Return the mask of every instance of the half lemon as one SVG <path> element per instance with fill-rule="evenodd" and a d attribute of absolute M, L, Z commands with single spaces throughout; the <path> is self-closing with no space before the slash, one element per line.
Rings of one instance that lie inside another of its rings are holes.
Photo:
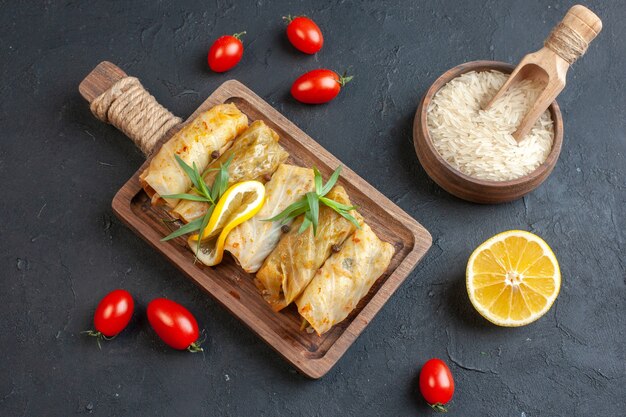
<path fill-rule="evenodd" d="M 518 230 L 511 230 L 496 235 L 481 244 L 471 255 L 468 262 L 466 274 L 467 291 L 472 304 L 481 315 L 494 324 L 511 327 L 529 324 L 544 315 L 551 307 L 559 293 L 561 282 L 561 275 L 557 259 L 552 250 L 543 239 L 529 232 Z"/>
<path fill-rule="evenodd" d="M 225 239 L 232 229 L 256 215 L 263 206 L 265 197 L 265 187 L 260 181 L 245 181 L 234 185 L 228 188 L 217 204 L 201 237 L 197 233 L 188 238 L 188 244 L 197 254 L 197 258 L 206 265 L 211 266 L 218 265 L 222 261 Z"/>

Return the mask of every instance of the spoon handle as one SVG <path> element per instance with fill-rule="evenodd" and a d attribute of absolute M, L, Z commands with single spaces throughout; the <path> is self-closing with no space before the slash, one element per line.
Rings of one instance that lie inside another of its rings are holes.
<path fill-rule="evenodd" d="M 553 51 L 570 64 L 574 62 L 585 53 L 590 42 L 599 34 L 602 29 L 602 21 L 597 15 L 587 8 L 581 5 L 576 5 L 569 9 L 567 13 L 562 20 L 552 31 L 543 45 Z"/>

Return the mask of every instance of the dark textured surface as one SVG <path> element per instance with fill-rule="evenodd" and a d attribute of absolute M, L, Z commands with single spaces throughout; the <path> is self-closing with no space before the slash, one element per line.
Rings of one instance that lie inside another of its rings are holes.
<path fill-rule="evenodd" d="M 626 416 L 626 242 L 626 137 L 624 76 L 626 64 L 626 7 L 619 1 L 590 2 L 606 27 L 584 58 L 570 70 L 569 85 L 559 98 L 565 121 L 565 145 L 555 172 L 542 187 L 521 201 L 498 206 L 478 206 L 452 198 L 426 177 L 414 154 L 410 127 L 419 98 L 438 74 L 461 62 L 483 58 L 515 62 L 526 52 L 535 49 L 572 3 L 535 1 L 383 2 L 199 2 L 34 2 L 0 1 L 0 191 L 0 263 L 2 270 L 0 337 L 0 414 L 8 416 L 126 415 L 299 416 L 427 415 L 431 413 L 415 393 L 419 366 L 433 355 L 448 361 L 458 384 L 450 416 Z M 435 243 L 427 256 L 334 369 L 324 379 L 312 382 L 297 374 L 271 350 L 113 217 L 109 204 L 115 192 L 140 165 L 143 157 L 121 133 L 93 118 L 76 88 L 83 77 L 103 58 L 138 76 L 159 101 L 178 115 L 186 116 L 225 79 L 235 78 L 246 84 L 431 230 Z M 469 303 L 464 286 L 464 267 L 472 249 L 492 234 L 517 227 L 544 236 L 560 260 L 564 281 L 557 303 L 541 321 L 519 329 L 496 328 L 478 316 Z M 171 298 L 188 306 L 208 333 L 205 356 L 175 352 L 165 347 L 148 327 L 144 306 L 157 295 Z M 129 329 L 101 349 L 78 332 L 91 327 L 91 316 L 99 298 L 118 286 L 133 292 L 139 307 Z M 330 105 L 311 107 L 297 104 L 287 95 L 290 84 L 301 72 L 321 66 L 350 71 L 356 78 Z M 302 12 L 315 18 L 325 33 L 325 47 L 316 57 L 299 54 L 287 44 L 280 16 Z M 227 75 L 214 75 L 206 69 L 205 54 L 214 37 L 247 29 L 246 52 L 241 64 Z"/>

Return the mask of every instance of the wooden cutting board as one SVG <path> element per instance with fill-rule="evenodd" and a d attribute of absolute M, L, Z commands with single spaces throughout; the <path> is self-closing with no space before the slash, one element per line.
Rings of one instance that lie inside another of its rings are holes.
<path fill-rule="evenodd" d="M 361 301 L 348 318 L 320 337 L 315 334 L 300 330 L 301 318 L 293 305 L 278 313 L 272 311 L 259 293 L 253 282 L 253 276 L 240 269 L 230 256 L 225 256 L 223 263 L 213 268 L 194 262 L 194 255 L 186 246 L 186 240 L 182 238 L 166 242 L 159 240 L 171 232 L 162 220 L 171 217 L 161 208 L 151 206 L 150 201 L 139 182 L 139 176 L 149 163 L 148 159 L 116 194 L 112 202 L 113 211 L 125 224 L 163 255 L 188 277 L 200 286 L 301 372 L 311 378 L 318 378 L 327 373 L 342 356 L 415 267 L 431 246 L 432 239 L 427 230 L 400 208 L 355 173 L 266 102 L 238 81 L 231 80 L 224 83 L 208 97 L 187 120 L 192 120 L 200 113 L 220 103 L 234 103 L 252 121 L 261 119 L 279 134 L 281 144 L 290 154 L 289 163 L 306 167 L 317 167 L 326 179 L 338 165 L 344 165 L 339 183 L 344 187 L 366 221 L 380 238 L 393 244 L 396 252 L 387 271 L 379 278 L 370 291 Z M 110 62 L 102 62 L 82 82 L 79 89 L 83 97 L 90 102 L 126 74 Z M 179 126 L 170 130 L 160 141 L 157 149 L 178 130 Z"/>

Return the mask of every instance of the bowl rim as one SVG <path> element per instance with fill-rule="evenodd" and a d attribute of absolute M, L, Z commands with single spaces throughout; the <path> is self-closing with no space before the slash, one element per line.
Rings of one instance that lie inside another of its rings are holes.
<path fill-rule="evenodd" d="M 563 136 L 563 123 L 560 108 L 556 100 L 551 103 L 549 108 L 553 124 L 554 134 L 552 148 L 545 161 L 530 173 L 515 179 L 501 181 L 480 179 L 467 175 L 456 168 L 443 158 L 432 142 L 427 123 L 427 114 L 430 103 L 437 92 L 450 81 L 465 73 L 473 71 L 481 72 L 489 69 L 477 70 L 477 68 L 488 67 L 494 70 L 509 74 L 514 70 L 515 66 L 502 61 L 479 60 L 466 62 L 451 68 L 438 77 L 431 85 L 422 99 L 418 108 L 420 124 L 420 128 L 424 137 L 424 142 L 441 166 L 451 174 L 465 181 L 488 188 L 506 188 L 519 186 L 534 181 L 543 176 L 548 176 L 554 167 L 561 151 Z"/>

